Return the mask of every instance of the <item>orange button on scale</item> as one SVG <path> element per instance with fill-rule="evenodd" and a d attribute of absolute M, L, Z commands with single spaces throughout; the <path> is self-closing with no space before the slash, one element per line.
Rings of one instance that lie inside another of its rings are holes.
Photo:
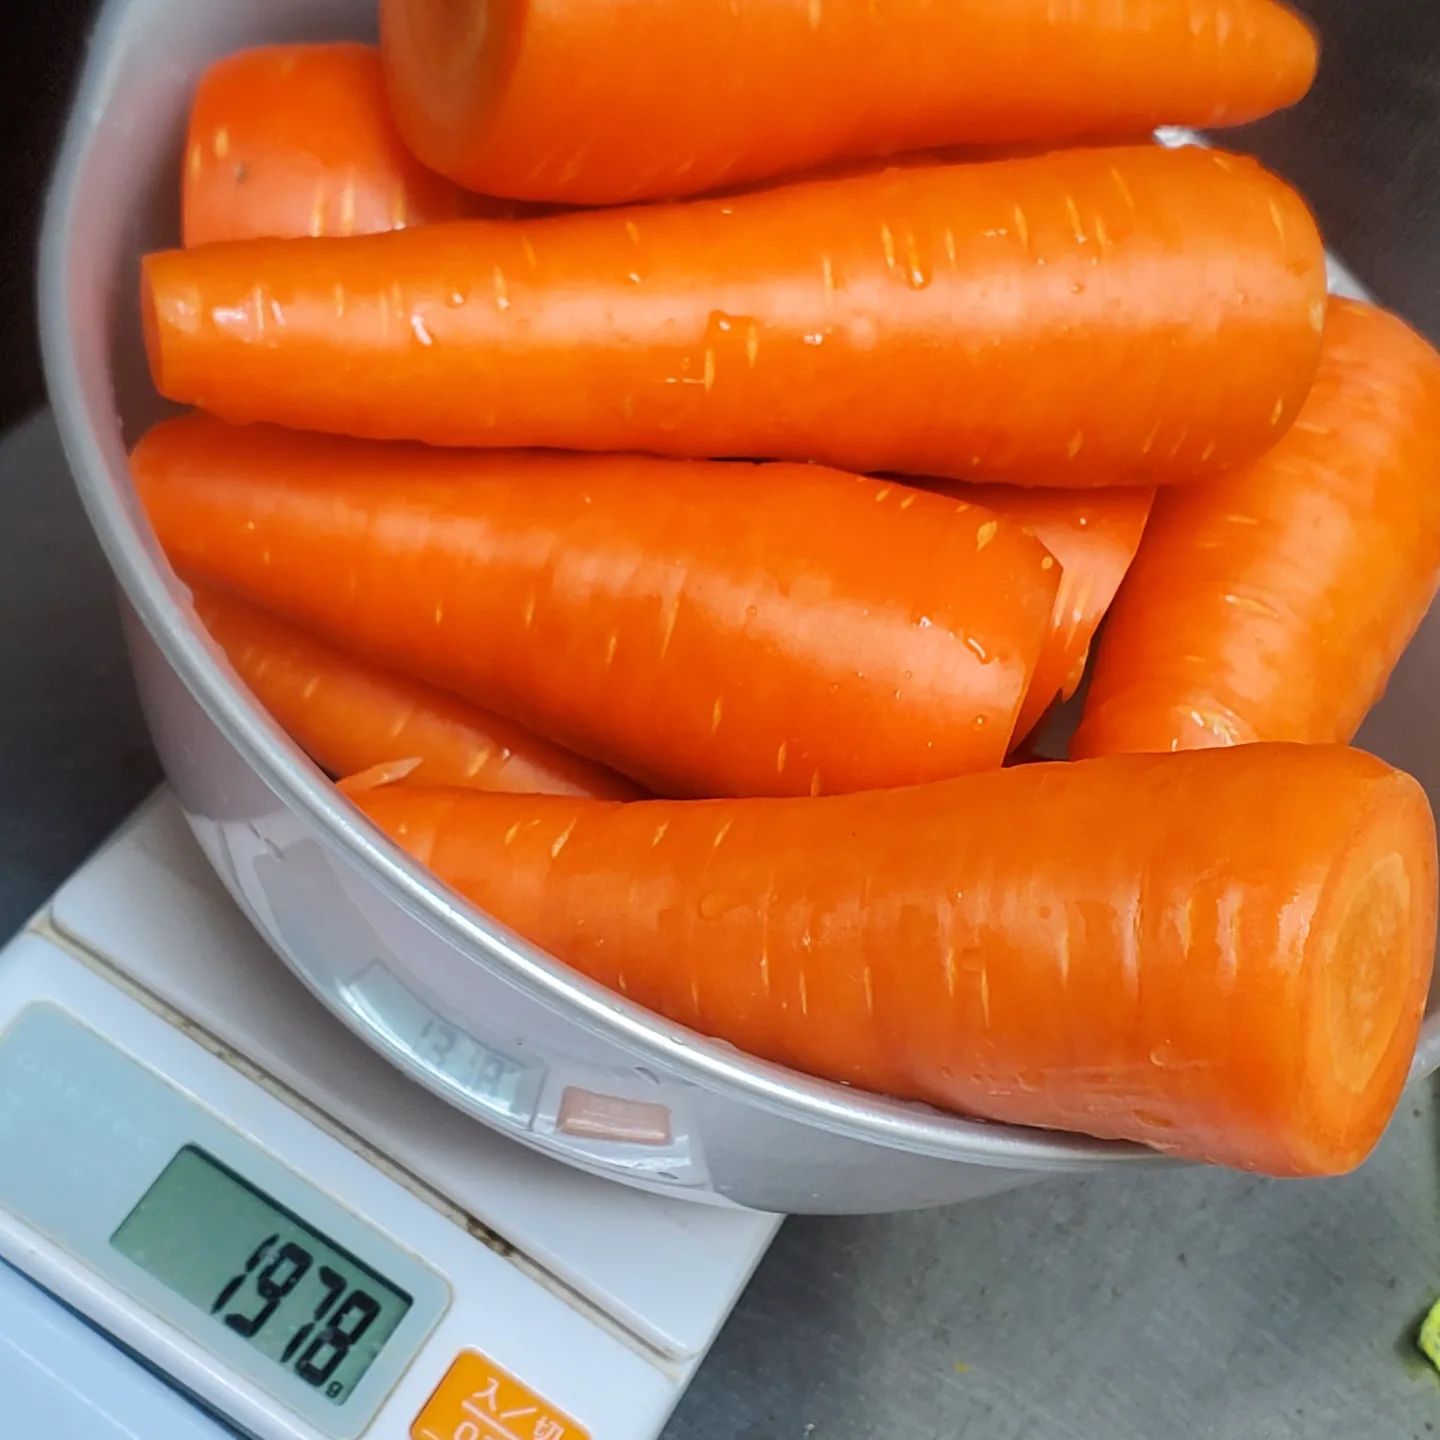
<path fill-rule="evenodd" d="M 481 1353 L 471 1350 L 461 1352 L 410 1428 L 411 1440 L 590 1440 L 590 1433 Z"/>

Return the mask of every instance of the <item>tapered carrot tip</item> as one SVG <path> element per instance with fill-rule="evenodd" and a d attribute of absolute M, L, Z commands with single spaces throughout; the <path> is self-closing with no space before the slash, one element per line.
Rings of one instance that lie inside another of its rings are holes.
<path fill-rule="evenodd" d="M 1049 635 L 1040 652 L 1014 731 L 1016 744 L 1030 737 L 1056 699 L 1069 699 L 1080 684 L 1093 638 L 1137 552 L 1155 496 L 1154 488 L 1120 488 L 1083 491 L 936 482 L 936 487 L 984 507 L 1030 531 L 1052 554 L 1062 569 Z"/>
<path fill-rule="evenodd" d="M 818 800 L 606 803 L 389 787 L 353 796 L 375 823 L 461 895 L 579 971 L 668 1017 L 767 1059 L 834 1080 L 988 1119 L 1137 1141 L 1177 1155 L 1283 1176 L 1335 1175 L 1360 1165 L 1384 1131 L 1408 1073 L 1431 976 L 1436 928 L 1436 831 L 1419 784 L 1363 753 L 1338 747 L 1263 745 L 1236 750 L 1124 756 L 1066 765 L 1028 765 L 915 788 Z"/>

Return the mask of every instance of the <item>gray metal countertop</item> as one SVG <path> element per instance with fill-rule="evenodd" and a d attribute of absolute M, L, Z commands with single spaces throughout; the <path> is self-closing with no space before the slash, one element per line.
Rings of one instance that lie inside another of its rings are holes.
<path fill-rule="evenodd" d="M 1355 1178 L 1287 1186 L 1217 1172 L 1181 1171 L 1053 1183 L 941 1213 L 788 1222 L 667 1432 L 667 1440 L 1403 1440 L 1424 1440 L 1440 1426 L 1440 1385 L 1412 1350 L 1417 1320 L 1440 1291 L 1440 1113 L 1431 1084 L 1411 1093 L 1377 1157 Z M 0 441 L 0 934 L 11 931 L 159 779 L 126 675 L 106 574 L 72 493 L 49 419 L 41 414 Z M 1440 0 L 1308 0 L 1327 35 L 1328 63 L 1316 102 L 1255 130 L 1253 145 L 1307 189 L 1334 245 L 1386 302 L 1440 339 Z"/>

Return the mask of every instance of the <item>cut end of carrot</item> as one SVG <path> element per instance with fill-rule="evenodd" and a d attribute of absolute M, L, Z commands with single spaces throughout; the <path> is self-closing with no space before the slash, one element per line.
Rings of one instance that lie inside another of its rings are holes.
<path fill-rule="evenodd" d="M 1402 1018 L 1404 990 L 1389 979 L 1406 958 L 1411 905 L 1411 884 L 1403 856 L 1393 852 L 1380 857 L 1360 881 L 1337 926 L 1332 972 L 1338 982 L 1326 988 L 1326 1016 L 1337 1081 L 1350 1093 L 1361 1094 L 1373 1080 Z"/>
<path fill-rule="evenodd" d="M 1329 1006 L 1332 1044 L 1336 1059 L 1336 1077 L 1350 1092 L 1361 1093 L 1374 1077 L 1401 1021 L 1404 995 L 1396 985 L 1387 984 L 1388 971 L 1405 956 L 1410 908 L 1410 878 L 1403 855 L 1389 854 L 1381 857 L 1361 883 L 1339 924 L 1335 942 L 1336 963 L 1346 970 L 1346 1004 Z"/>
<path fill-rule="evenodd" d="M 418 61 L 433 75 L 464 73 L 474 65 L 486 34 L 489 11 L 488 0 L 409 0 L 405 7 L 409 33 Z"/>
<path fill-rule="evenodd" d="M 163 252 L 145 256 L 141 262 L 140 285 L 140 308 L 143 342 L 152 381 L 163 396 L 166 392 L 163 369 L 164 349 L 152 272 L 163 260 Z"/>
<path fill-rule="evenodd" d="M 483 156 L 486 140 L 483 118 L 495 101 L 504 63 L 509 12 L 517 8 L 491 0 L 382 0 L 380 11 L 382 61 L 392 115 L 406 143 L 422 163 L 459 184 L 477 189 L 476 159 Z"/>
<path fill-rule="evenodd" d="M 1297 1097 L 1301 1120 L 1291 1174 L 1310 1175 L 1344 1174 L 1362 1163 L 1378 1142 L 1394 1110 L 1407 1077 L 1427 999 L 1433 963 L 1436 926 L 1434 825 L 1427 799 L 1417 783 L 1397 773 L 1383 788 L 1376 804 L 1332 875 L 1325 907 L 1316 919 L 1321 948 L 1309 960 L 1320 967 Z"/>

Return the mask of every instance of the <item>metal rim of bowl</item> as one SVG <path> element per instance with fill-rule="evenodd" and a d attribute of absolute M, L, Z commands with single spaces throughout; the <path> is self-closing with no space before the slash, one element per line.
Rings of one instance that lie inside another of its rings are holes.
<path fill-rule="evenodd" d="M 214 724 L 281 802 L 301 813 L 331 848 L 412 917 L 466 955 L 482 954 L 526 994 L 687 1079 L 782 1116 L 895 1150 L 961 1163 L 1055 1172 L 1174 1161 L 1135 1144 L 969 1119 L 859 1091 L 746 1056 L 732 1047 L 672 1024 L 574 973 L 560 961 L 517 938 L 434 883 L 426 871 L 364 822 L 221 666 L 179 600 L 179 587 L 129 493 L 128 460 L 116 426 L 108 436 L 85 391 L 73 340 L 77 330 L 69 285 L 77 194 L 88 154 L 83 117 L 102 114 L 110 72 L 107 59 L 126 7 L 112 1 L 98 20 L 47 198 L 40 248 L 39 293 L 45 378 L 69 464 L 92 527 L 123 590 L 164 657 Z M 404 1066 L 422 1081 L 428 1078 L 422 1066 Z M 358 1018 L 331 1005 L 353 1028 Z"/>

